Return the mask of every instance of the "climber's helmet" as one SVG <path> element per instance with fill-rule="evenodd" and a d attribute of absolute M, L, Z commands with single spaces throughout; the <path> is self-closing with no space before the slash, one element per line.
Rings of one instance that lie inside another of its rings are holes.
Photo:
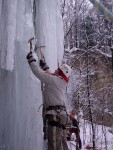
<path fill-rule="evenodd" d="M 66 64 L 61 64 L 63 65 L 59 66 L 59 68 L 67 78 L 69 78 L 71 74 L 71 69 L 72 71 L 71 67 Z"/>

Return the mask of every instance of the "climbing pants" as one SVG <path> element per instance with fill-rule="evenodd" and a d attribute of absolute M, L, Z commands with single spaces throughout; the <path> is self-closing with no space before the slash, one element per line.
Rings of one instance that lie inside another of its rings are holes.
<path fill-rule="evenodd" d="M 65 127 L 67 123 L 67 115 L 63 114 L 64 115 L 59 115 L 59 117 L 55 115 L 50 115 L 50 114 L 46 116 L 48 120 L 48 150 L 68 150 L 67 142 L 65 141 L 67 141 L 66 134 L 66 129 L 62 127 Z M 54 125 L 54 122 L 61 122 L 59 123 L 63 125 L 64 126 Z M 53 126 L 52 124 L 51 122 L 53 122 Z"/>

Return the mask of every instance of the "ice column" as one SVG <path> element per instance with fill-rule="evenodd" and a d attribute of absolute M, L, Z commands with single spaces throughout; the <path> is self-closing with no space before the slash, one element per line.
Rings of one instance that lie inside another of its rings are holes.
<path fill-rule="evenodd" d="M 60 0 L 40 0 L 37 1 L 35 0 L 36 5 L 36 9 L 35 26 L 35 31 L 37 39 L 37 42 L 39 46 L 42 45 L 47 46 L 41 51 L 43 51 L 46 57 L 46 60 L 52 71 L 57 68 L 58 62 L 60 62 L 63 57 L 63 25 L 61 16 L 60 11 Z"/>
<path fill-rule="evenodd" d="M 6 2 L 2 0 L 0 2 L 0 34 L 1 32 L 0 37 L 0 64 L 1 68 L 12 71 L 14 68 L 14 54 L 15 42 L 16 26 L 16 18 L 17 4 L 17 0 L 12 0 L 10 3 L 10 0 L 6 0 L 8 1 Z"/>
<path fill-rule="evenodd" d="M 38 110 L 42 102 L 42 96 L 40 82 L 33 74 L 26 60 L 26 56 L 29 51 L 28 39 L 34 35 L 34 28 L 35 27 L 35 31 L 37 39 L 38 45 L 45 45 L 44 53 L 46 58 L 47 62 L 53 71 L 57 66 L 57 61 L 62 59 L 63 53 L 63 30 L 62 21 L 60 13 L 60 0 L 35 0 L 36 6 L 35 8 L 34 19 L 35 26 L 33 26 L 32 14 L 33 6 L 33 0 L 0 0 L 0 150 L 42 150 L 43 142 L 43 136 L 42 113 L 42 106 L 38 112 Z"/>

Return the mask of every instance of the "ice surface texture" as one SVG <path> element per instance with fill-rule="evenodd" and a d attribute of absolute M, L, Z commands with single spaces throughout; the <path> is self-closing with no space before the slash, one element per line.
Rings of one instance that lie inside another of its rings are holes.
<path fill-rule="evenodd" d="M 38 113 L 38 107 L 42 104 L 42 99 L 41 88 L 39 80 L 34 76 L 29 67 L 26 59 L 26 56 L 29 51 L 29 46 L 27 42 L 30 37 L 34 35 L 33 20 L 32 21 L 33 5 L 33 0 L 0 0 L 0 150 L 41 150 L 43 147 L 43 137 L 41 111 L 42 107 Z M 57 65 L 57 60 L 61 60 L 63 53 L 63 29 L 62 20 L 60 14 L 60 9 L 59 0 L 36 0 L 36 17 L 34 17 L 36 35 L 38 44 L 42 44 L 46 45 L 45 52 L 46 60 L 52 70 L 56 69 Z"/>

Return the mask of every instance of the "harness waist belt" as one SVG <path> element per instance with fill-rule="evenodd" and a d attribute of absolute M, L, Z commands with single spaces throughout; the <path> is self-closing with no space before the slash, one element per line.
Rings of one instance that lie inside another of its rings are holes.
<path fill-rule="evenodd" d="M 51 126 L 55 126 L 63 129 L 64 131 L 66 128 L 63 124 L 56 121 L 50 121 L 47 123 Z"/>
<path fill-rule="evenodd" d="M 55 106 L 48 106 L 50 107 L 46 108 L 46 111 L 53 110 L 66 110 L 66 107 L 65 106 L 57 105 Z"/>

